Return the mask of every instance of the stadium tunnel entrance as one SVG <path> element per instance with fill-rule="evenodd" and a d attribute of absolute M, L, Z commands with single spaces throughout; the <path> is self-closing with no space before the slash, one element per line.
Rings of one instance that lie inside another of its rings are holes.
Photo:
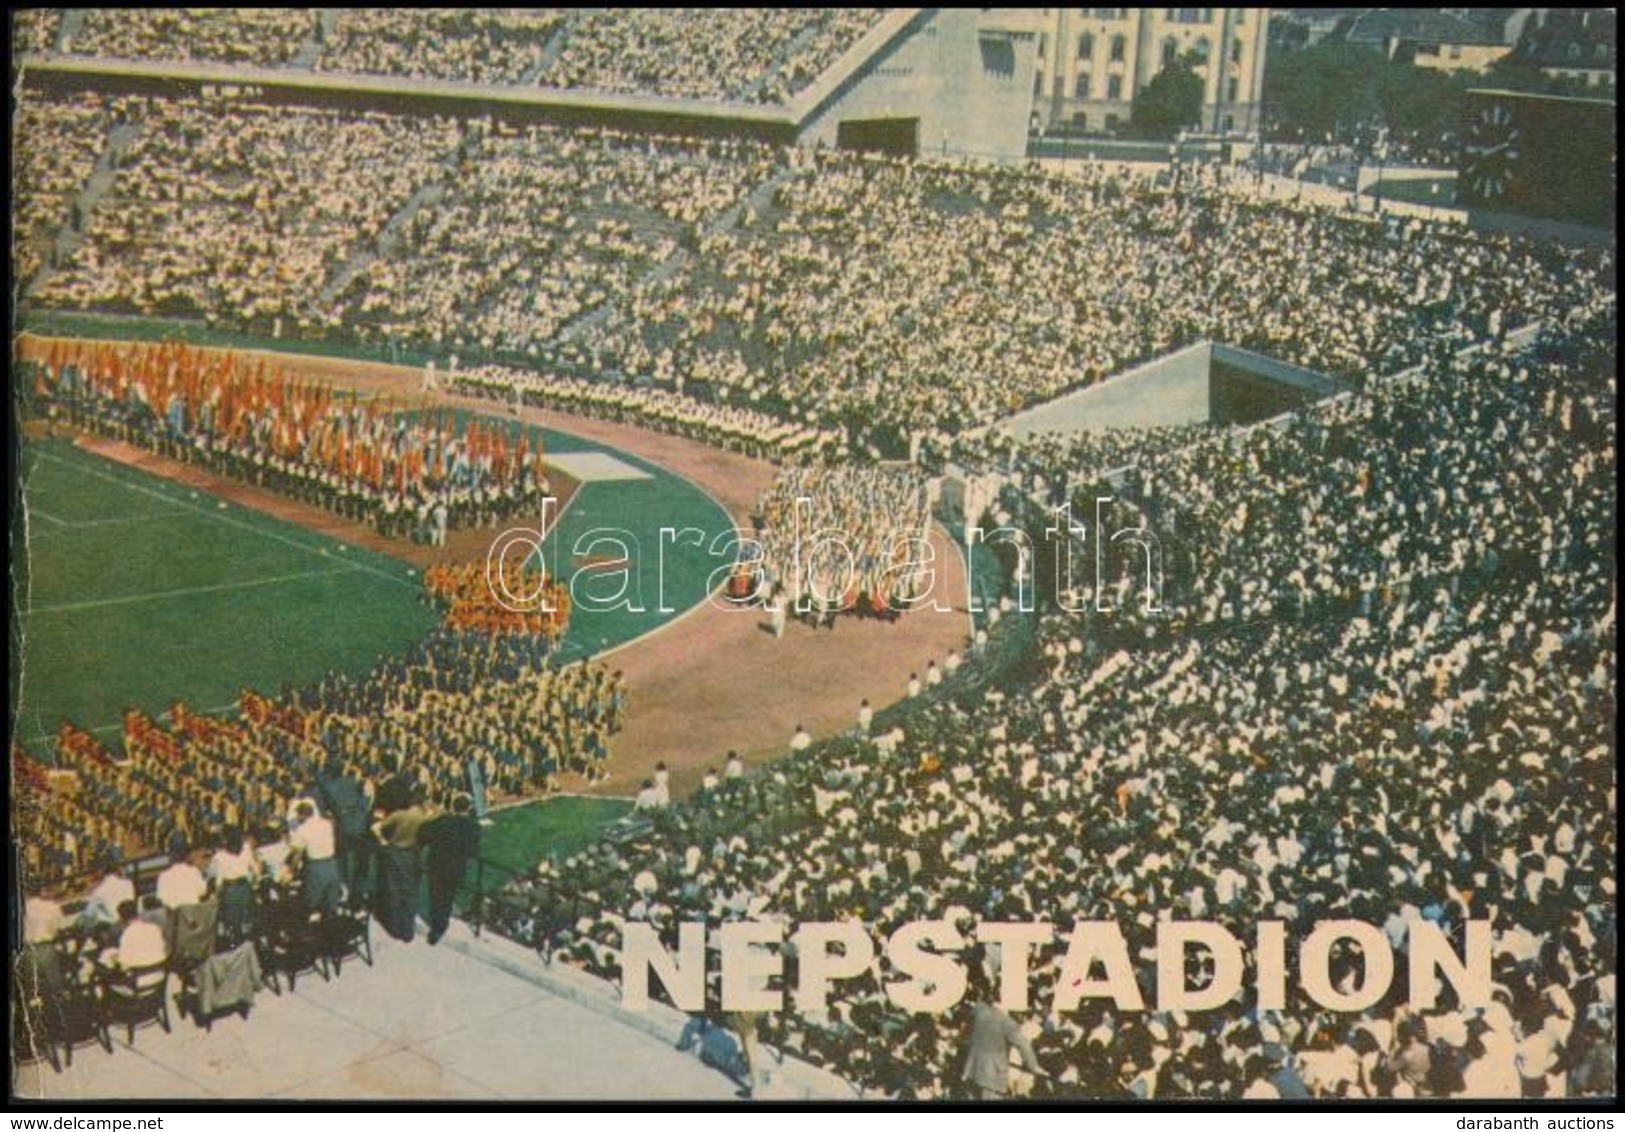
<path fill-rule="evenodd" d="M 1017 413 L 992 427 L 1021 440 L 1042 434 L 1069 435 L 1121 428 L 1157 428 L 1199 424 L 1244 425 L 1272 419 L 1351 388 L 1348 382 L 1249 350 L 1210 342 L 1201 342 L 1149 362 L 1100 383 L 1061 396 Z"/>
<path fill-rule="evenodd" d="M 841 121 L 837 129 L 837 144 L 839 149 L 884 154 L 889 156 L 911 158 L 917 156 L 919 149 L 919 118 L 858 119 Z"/>

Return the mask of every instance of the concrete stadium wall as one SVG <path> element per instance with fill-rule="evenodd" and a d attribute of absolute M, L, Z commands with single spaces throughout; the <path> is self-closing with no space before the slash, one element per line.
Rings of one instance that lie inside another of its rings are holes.
<path fill-rule="evenodd" d="M 1110 429 L 1176 426 L 1210 421 L 1221 424 L 1247 423 L 1291 410 L 1341 392 L 1346 386 L 1334 378 L 1256 352 L 1216 343 L 1201 342 L 1141 365 L 1097 385 L 1067 394 L 1008 418 L 1000 427 L 1020 439 L 1047 432 L 1084 433 Z"/>
<path fill-rule="evenodd" d="M 665 135 L 751 138 L 773 144 L 790 144 L 795 138 L 795 123 L 784 108 L 589 92 L 561 91 L 372 76 L 354 76 L 208 64 L 183 64 L 67 59 L 32 62 L 21 77 L 28 89 L 59 95 L 87 91 L 161 98 L 240 97 L 262 104 L 467 118 L 487 116 L 520 125 L 538 123 L 573 128 L 602 128 Z"/>
<path fill-rule="evenodd" d="M 1030 34 L 1017 21 L 1000 19 L 975 9 L 925 9 L 909 21 L 882 47 L 814 107 L 800 128 L 799 143 L 835 148 L 840 122 L 874 119 L 918 119 L 920 154 L 956 153 L 1014 160 L 1024 158 L 1036 63 L 1036 28 Z M 1008 45 L 1012 66 L 1009 71 L 990 70 L 984 63 L 982 38 Z"/>
<path fill-rule="evenodd" d="M 1209 370 L 1209 419 L 1218 424 L 1249 423 L 1306 405 L 1343 391 L 1347 384 L 1332 377 L 1259 353 L 1214 342 L 1210 347 Z"/>
<path fill-rule="evenodd" d="M 1115 428 L 1176 426 L 1207 421 L 1210 409 L 1209 373 L 1211 345 L 1201 343 L 1151 361 L 1094 386 L 1068 394 L 1010 417 L 1001 427 L 1020 440 L 1045 432 L 1081 433 Z"/>

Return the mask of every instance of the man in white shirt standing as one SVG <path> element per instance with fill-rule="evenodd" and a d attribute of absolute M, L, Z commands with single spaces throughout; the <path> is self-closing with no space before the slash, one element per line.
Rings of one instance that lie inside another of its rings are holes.
<path fill-rule="evenodd" d="M 650 812 L 658 808 L 656 787 L 653 779 L 645 779 L 634 801 L 634 812 Z"/>
<path fill-rule="evenodd" d="M 159 876 L 157 882 L 157 899 L 166 910 L 201 902 L 207 891 L 207 883 L 201 870 L 193 864 L 187 856 L 181 854 Z"/>
<path fill-rule="evenodd" d="M 768 604 L 770 627 L 775 638 L 782 638 L 785 630 L 787 618 L 787 602 L 782 590 L 776 589 Z"/>
<path fill-rule="evenodd" d="M 295 814 L 299 823 L 289 837 L 290 849 L 303 861 L 304 894 L 307 908 L 329 917 L 336 913 L 343 897 L 343 887 L 335 856 L 335 836 L 331 821 L 318 813 L 314 803 L 308 799 L 301 799 L 296 805 Z"/>

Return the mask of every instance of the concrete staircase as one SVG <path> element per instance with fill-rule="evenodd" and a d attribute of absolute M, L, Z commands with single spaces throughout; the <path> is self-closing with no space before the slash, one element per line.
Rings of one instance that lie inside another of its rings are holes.
<path fill-rule="evenodd" d="M 327 308 L 360 273 L 378 258 L 391 254 L 398 246 L 402 229 L 424 208 L 438 203 L 450 190 L 450 184 L 469 145 L 469 139 L 466 133 L 457 146 L 440 159 L 440 175 L 421 185 L 390 217 L 370 245 L 360 246 L 335 270 L 319 292 L 314 305 L 318 308 Z"/>
<path fill-rule="evenodd" d="M 564 21 L 555 28 L 544 45 L 537 62 L 519 76 L 518 85 L 525 86 L 534 85 L 539 76 L 546 72 L 557 60 L 574 27 L 583 12 L 591 9 L 570 9 L 567 13 Z"/>
<path fill-rule="evenodd" d="M 420 186 L 411 196 L 386 222 L 372 246 L 360 248 L 335 271 L 318 295 L 318 306 L 329 304 L 363 271 L 378 258 L 390 254 L 398 244 L 401 230 L 422 208 L 439 202 L 448 190 L 444 181 L 436 181 Z"/>
<path fill-rule="evenodd" d="M 821 29 L 816 25 L 811 25 L 800 32 L 781 50 L 771 66 L 756 80 L 746 86 L 735 96 L 735 100 L 748 102 L 752 101 L 798 52 L 804 49 L 818 34 Z"/>
<path fill-rule="evenodd" d="M 335 9 L 314 9 L 317 20 L 311 31 L 287 65 L 291 69 L 308 71 L 312 70 L 323 49 L 324 45 L 333 39 L 334 29 Z"/>
<path fill-rule="evenodd" d="M 794 176 L 793 170 L 780 169 L 711 221 L 700 228 L 702 237 L 737 229 L 748 208 L 760 214 L 778 187 Z M 587 330 L 606 321 L 617 306 L 618 300 L 602 304 L 582 314 L 562 328 L 555 336 L 555 344 L 561 345 L 570 342 Z M 669 280 L 692 258 L 692 252 L 679 248 L 649 269 L 633 286 L 628 293 L 634 293 L 643 287 Z"/>
<path fill-rule="evenodd" d="M 45 265 L 29 283 L 24 293 L 29 298 L 36 296 L 55 273 L 57 266 L 67 262 L 84 239 L 84 233 L 96 208 L 112 188 L 117 176 L 117 165 L 125 152 L 139 135 L 140 127 L 130 122 L 113 127 L 89 177 L 74 198 L 68 215 L 55 235 L 52 251 Z M 79 225 L 73 223 L 73 216 L 78 216 Z"/>
<path fill-rule="evenodd" d="M 64 53 L 68 51 L 72 42 L 82 30 L 87 10 L 77 9 L 65 9 L 62 14 L 57 31 L 55 48 L 58 53 Z"/>

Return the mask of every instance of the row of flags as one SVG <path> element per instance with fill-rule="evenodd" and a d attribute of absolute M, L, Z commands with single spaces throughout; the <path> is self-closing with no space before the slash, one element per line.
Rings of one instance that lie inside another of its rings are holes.
<path fill-rule="evenodd" d="M 269 358 L 228 350 L 211 350 L 176 341 L 133 343 L 53 340 L 35 377 L 35 395 L 91 398 L 131 407 L 144 406 L 177 438 L 199 436 L 218 438 L 330 474 L 342 482 L 358 481 L 379 490 L 503 489 L 539 486 L 546 469 L 540 433 L 517 422 L 496 422 L 471 415 L 460 422 L 452 410 L 412 411 L 388 398 L 361 400 L 355 391 L 299 379 L 273 367 Z"/>

